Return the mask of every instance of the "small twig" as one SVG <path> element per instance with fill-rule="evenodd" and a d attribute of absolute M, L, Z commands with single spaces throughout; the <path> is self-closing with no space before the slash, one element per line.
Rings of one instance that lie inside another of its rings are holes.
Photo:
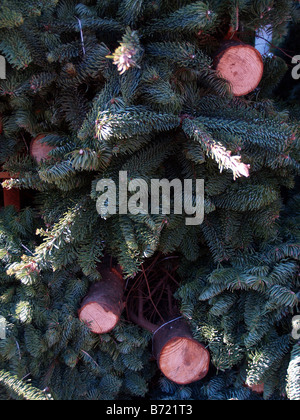
<path fill-rule="evenodd" d="M 166 273 L 171 279 L 172 280 L 176 283 L 175 284 L 179 286 L 179 284 L 177 280 L 165 269 L 163 269 L 164 273 L 165 271 Z"/>
<path fill-rule="evenodd" d="M 128 309 L 128 314 L 131 321 L 143 328 L 151 332 L 152 333 L 157 329 L 157 325 L 153 324 L 144 318 L 144 315 L 142 314 L 143 308 L 143 299 L 141 295 L 141 293 L 139 293 L 139 298 L 138 296 L 139 302 L 139 307 L 138 309 L 139 313 L 138 317 L 135 313 L 132 309 L 133 308 Z"/>
<path fill-rule="evenodd" d="M 151 296 L 151 292 L 147 278 L 147 276 L 144 268 L 142 264 L 142 268 L 146 282 L 147 287 L 150 299 L 150 300 L 156 311 L 158 315 L 162 321 L 163 322 L 165 322 L 164 319 L 158 310 L 157 307 L 154 302 Z"/>
<path fill-rule="evenodd" d="M 172 295 L 169 283 L 167 286 L 168 303 L 169 313 L 171 314 L 173 310 L 172 303 Z"/>
<path fill-rule="evenodd" d="M 21 243 L 21 246 L 28 252 L 33 255 L 35 254 L 26 247 L 26 246 Z"/>
<path fill-rule="evenodd" d="M 23 359 L 22 358 L 19 344 L 17 340 L 15 340 L 17 347 L 19 355 L 19 360 Z"/>
<path fill-rule="evenodd" d="M 80 32 L 81 37 L 81 41 L 83 53 L 85 55 L 86 53 L 84 44 L 84 40 L 82 28 L 81 21 L 80 19 L 76 17 L 77 21 L 78 19 Z"/>
<path fill-rule="evenodd" d="M 48 369 L 43 378 L 42 382 L 42 386 L 43 388 L 47 388 L 50 381 L 50 379 L 53 373 L 55 367 L 58 363 L 57 359 L 54 359 L 52 363 L 50 365 Z"/>
<path fill-rule="evenodd" d="M 21 381 L 23 381 L 32 374 L 31 373 L 30 371 L 29 373 L 22 378 Z"/>
<path fill-rule="evenodd" d="M 95 360 L 86 352 L 83 350 L 80 351 L 85 354 L 87 357 L 88 355 L 89 360 L 90 358 L 92 362 L 98 367 L 99 367 L 99 366 Z"/>
<path fill-rule="evenodd" d="M 126 308 L 127 316 L 129 316 L 128 305 L 129 298 L 135 287 L 140 281 L 141 283 L 142 275 L 142 274 L 139 276 L 138 277 L 134 283 L 131 287 L 128 293 L 126 298 L 125 303 Z"/>
<path fill-rule="evenodd" d="M 140 282 L 142 281 L 142 277 L 146 274 L 143 274 L 150 269 L 151 269 L 153 265 L 158 261 L 156 260 L 160 257 L 159 256 L 158 254 L 146 270 L 145 270 L 143 265 L 142 263 L 142 268 L 143 272 L 137 277 L 134 283 L 129 290 L 126 300 L 126 309 L 128 305 L 127 305 L 129 298 L 129 297 L 135 288 L 136 287 L 138 287 L 139 283 Z M 128 286 L 128 281 L 126 284 L 125 290 L 126 290 Z M 127 314 L 128 316 L 128 312 L 127 310 Z"/>
<path fill-rule="evenodd" d="M 151 293 L 151 297 L 156 293 L 158 289 L 162 286 L 164 279 L 163 279 L 159 281 L 155 287 L 155 288 L 152 289 Z M 147 299 L 150 299 L 150 296 L 148 296 Z"/>
<path fill-rule="evenodd" d="M 163 285 L 162 290 L 161 288 L 160 294 L 158 298 L 157 300 L 156 298 L 157 304 L 158 305 L 162 298 L 163 294 L 165 290 L 165 285 Z M 156 312 L 155 307 L 153 308 L 155 309 L 151 312 L 150 319 L 152 319 L 152 318 Z"/>
<path fill-rule="evenodd" d="M 28 154 L 29 150 L 29 149 L 25 139 L 22 133 L 21 132 L 21 136 L 25 145 L 27 152 Z"/>
<path fill-rule="evenodd" d="M 145 269 L 144 269 L 146 272 L 150 270 L 153 266 L 155 263 L 156 265 L 156 263 L 159 258 L 159 254 L 158 254 L 150 265 Z"/>
<path fill-rule="evenodd" d="M 286 56 L 292 59 L 293 59 L 293 57 L 286 53 L 282 48 L 278 47 L 277 47 L 268 40 L 261 36 L 256 34 L 256 37 L 262 39 L 266 42 L 270 44 L 271 47 L 279 50 Z"/>
<path fill-rule="evenodd" d="M 160 260 L 159 263 L 160 263 L 166 260 L 173 259 L 177 259 L 180 257 L 176 256 L 168 256 L 170 257 L 166 257 Z"/>
<path fill-rule="evenodd" d="M 178 320 L 185 317 L 181 316 L 178 316 L 180 317 L 176 317 L 176 318 L 164 323 L 165 324 L 160 325 L 154 332 L 154 335 L 162 328 L 166 325 L 167 325 Z"/>
<path fill-rule="evenodd" d="M 236 32 L 238 31 L 239 27 L 239 6 L 237 6 L 236 9 Z"/>
<path fill-rule="evenodd" d="M 139 302 L 138 308 L 138 312 L 139 318 L 142 318 L 143 316 L 144 303 L 143 302 L 142 292 L 141 289 L 139 289 L 138 294 L 139 298 L 138 302 Z"/>

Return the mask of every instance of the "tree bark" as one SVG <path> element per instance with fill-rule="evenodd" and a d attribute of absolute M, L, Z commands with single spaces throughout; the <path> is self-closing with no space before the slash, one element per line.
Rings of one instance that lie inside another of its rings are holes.
<path fill-rule="evenodd" d="M 3 188 L 3 201 L 4 207 L 6 207 L 12 205 L 15 207 L 17 211 L 20 211 L 21 206 L 20 191 L 20 190 L 16 188 L 6 189 L 8 188 Z M 0 180 L 1 184 L 5 179 L 10 179 L 11 177 L 9 173 L 7 172 L 0 172 Z"/>
<path fill-rule="evenodd" d="M 20 205 L 20 192 L 18 189 L 14 188 L 10 189 L 5 189 L 4 187 L 3 191 L 4 205 L 4 207 L 11 206 L 11 205 L 15 207 L 17 211 L 20 211 L 21 206 Z"/>
<path fill-rule="evenodd" d="M 251 46 L 238 41 L 229 41 L 224 43 L 214 59 L 214 65 L 215 67 L 223 78 L 230 82 L 232 89 L 232 93 L 236 96 L 243 96 L 253 91 L 259 84 L 262 78 L 264 68 L 262 56 L 255 48 Z"/>
<path fill-rule="evenodd" d="M 153 353 L 155 358 L 162 373 L 169 379 L 175 383 L 185 385 L 199 380 L 205 377 L 208 373 L 210 361 L 210 355 L 207 349 L 200 343 L 194 339 L 187 322 L 181 318 L 163 325 L 157 329 L 153 336 Z"/>
<path fill-rule="evenodd" d="M 120 319 L 121 314 L 124 308 L 123 296 L 124 292 L 124 281 L 121 274 L 111 271 L 109 267 L 101 267 L 99 271 L 103 279 L 92 285 L 87 296 L 83 299 L 79 313 L 79 319 L 86 323 L 92 331 L 97 334 L 103 334 L 109 332 L 116 326 Z"/>

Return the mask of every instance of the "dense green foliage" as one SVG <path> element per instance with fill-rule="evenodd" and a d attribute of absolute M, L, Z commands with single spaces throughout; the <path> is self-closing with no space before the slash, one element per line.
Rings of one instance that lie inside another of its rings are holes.
<path fill-rule="evenodd" d="M 289 66 L 278 56 L 264 56 L 265 72 L 260 86 L 245 98 L 232 97 L 230 86 L 214 69 L 213 57 L 229 30 L 238 32 L 240 38 L 252 43 L 255 30 L 272 24 L 274 45 L 278 47 L 299 15 L 293 0 L 171 0 L 68 0 L 36 1 L 0 0 L 0 51 L 7 60 L 7 80 L 0 80 L 0 111 L 3 127 L 0 137 L 0 164 L 14 176 L 6 185 L 35 191 L 34 202 L 18 214 L 11 208 L 2 210 L 0 216 L 0 314 L 7 319 L 7 338 L 0 341 L 0 399 L 111 399 L 141 397 L 210 399 L 257 398 L 245 385 L 265 383 L 264 398 L 300 399 L 299 343 L 291 337 L 292 317 L 299 312 L 299 195 L 295 195 L 295 180 L 300 168 L 299 89 L 283 99 L 273 94 Z M 128 321 L 125 311 L 119 325 L 109 334 L 96 336 L 78 319 L 77 310 L 91 283 L 99 278 L 97 266 L 106 251 L 117 258 L 129 286 L 144 261 L 159 253 L 179 256 L 178 275 L 181 280 L 176 296 L 196 338 L 207 345 L 212 357 L 210 377 L 188 387 L 178 387 L 163 378 L 156 383 L 156 365 L 151 359 L 151 335 Z M 129 179 L 205 179 L 205 220 L 200 226 L 186 226 L 186 215 L 116 214 L 102 219 L 96 211 L 97 181 L 108 177 L 118 182 L 120 171 L 127 171 Z M 45 133 L 44 141 L 53 146 L 49 159 L 38 164 L 28 151 L 31 139 Z"/>

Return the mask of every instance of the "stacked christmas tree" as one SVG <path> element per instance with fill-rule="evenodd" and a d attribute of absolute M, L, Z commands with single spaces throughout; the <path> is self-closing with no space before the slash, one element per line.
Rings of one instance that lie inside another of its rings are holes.
<path fill-rule="evenodd" d="M 169 0 L 68 0 L 36 1 L 0 0 L 0 51 L 6 62 L 5 78 L 0 81 L 0 155 L 3 192 L 19 194 L 17 205 L 0 210 L 0 329 L 0 399 L 94 400 L 131 398 L 198 399 L 300 399 L 300 338 L 295 324 L 299 310 L 299 195 L 296 182 L 300 167 L 299 90 L 280 96 L 280 81 L 291 70 L 279 48 L 300 15 L 297 2 L 290 0 Z M 263 56 L 254 46 L 262 29 L 272 35 L 272 50 Z M 154 202 L 151 187 L 161 179 L 169 186 L 160 202 Z M 107 194 L 108 185 L 116 186 L 114 202 Z M 189 180 L 200 188 L 186 189 Z M 204 184 L 204 195 L 199 192 Z"/>

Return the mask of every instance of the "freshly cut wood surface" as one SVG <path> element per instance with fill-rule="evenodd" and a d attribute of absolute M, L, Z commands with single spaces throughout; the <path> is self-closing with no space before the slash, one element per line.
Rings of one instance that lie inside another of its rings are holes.
<path fill-rule="evenodd" d="M 102 278 L 101 280 L 92 285 L 87 295 L 83 300 L 79 312 L 79 318 L 88 325 L 92 332 L 99 334 L 103 334 L 112 330 L 118 323 L 124 307 L 123 297 L 124 291 L 124 282 L 121 274 L 110 270 L 109 267 L 102 267 L 99 270 Z"/>
<path fill-rule="evenodd" d="M 215 67 L 223 78 L 230 82 L 232 87 L 232 91 L 235 96 L 242 96 L 251 92 L 256 89 L 262 79 L 264 67 L 261 54 L 253 47 L 249 45 L 236 42 L 230 42 L 225 44 L 214 60 Z"/>
<path fill-rule="evenodd" d="M 210 362 L 210 356 L 209 352 L 203 345 L 193 338 L 189 325 L 182 317 L 173 322 L 167 323 L 159 328 L 153 335 L 153 353 L 160 369 L 165 376 L 177 384 L 188 384 L 199 380 L 205 377 L 208 373 Z"/>
<path fill-rule="evenodd" d="M 109 310 L 105 310 L 102 304 L 95 302 L 86 305 L 81 311 L 80 315 L 80 319 L 86 323 L 90 327 L 91 331 L 97 334 L 102 334 L 112 330 L 115 327 L 119 320 L 119 316 L 118 316 L 113 312 Z"/>
<path fill-rule="evenodd" d="M 30 145 L 30 152 L 31 156 L 35 158 L 38 163 L 42 162 L 41 161 L 49 158 L 49 152 L 54 149 L 54 147 L 40 141 L 46 136 L 41 134 L 34 139 L 32 141 Z"/>
<path fill-rule="evenodd" d="M 192 339 L 179 337 L 172 339 L 165 345 L 160 354 L 159 361 L 159 367 L 166 377 L 178 384 L 187 384 L 202 379 L 207 375 L 210 361 L 210 357 L 208 352 L 202 344 Z"/>
<path fill-rule="evenodd" d="M 264 384 L 258 384 L 256 385 L 252 385 L 248 387 L 252 390 L 252 391 L 257 393 L 262 394 L 264 393 Z"/>

